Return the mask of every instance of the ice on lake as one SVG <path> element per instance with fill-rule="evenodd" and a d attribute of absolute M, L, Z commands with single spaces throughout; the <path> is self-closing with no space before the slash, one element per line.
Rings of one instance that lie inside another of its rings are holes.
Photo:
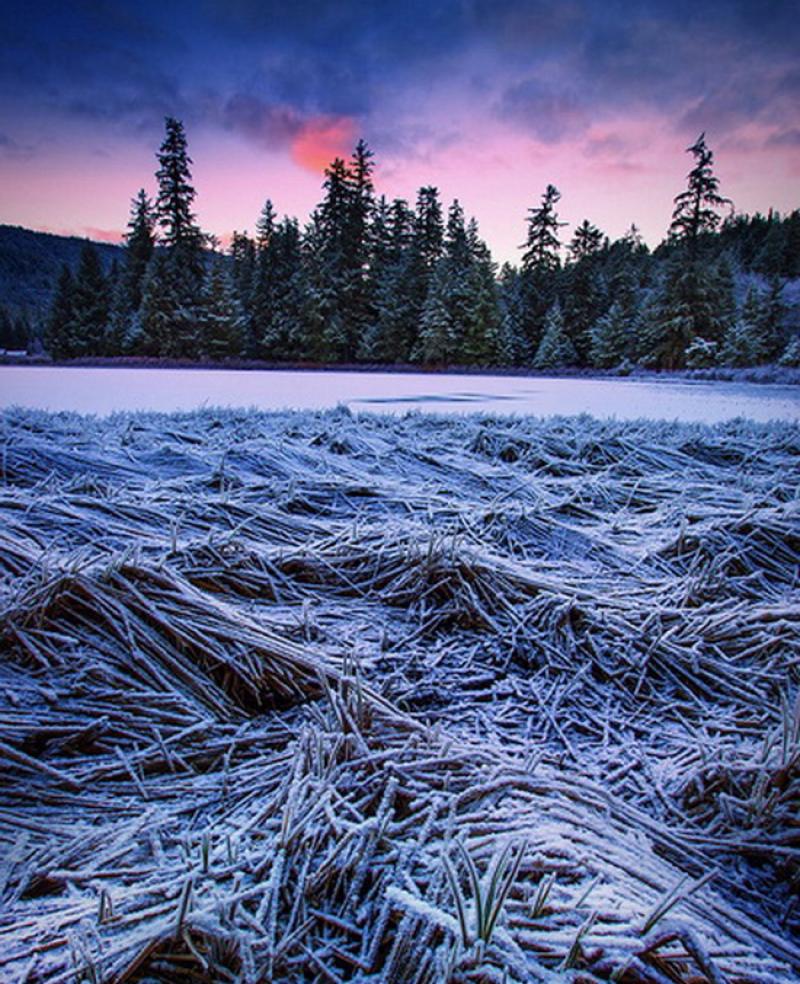
<path fill-rule="evenodd" d="M 800 421 L 800 390 L 793 386 L 711 381 L 639 379 L 597 379 L 413 373 L 365 372 L 240 371 L 226 370 L 0 366 L 0 407 L 18 406 L 104 415 L 116 411 L 176 411 L 208 406 L 254 407 L 262 410 L 323 409 L 345 404 L 354 411 L 401 413 L 414 410 L 442 413 L 477 413 L 549 416 L 587 413 L 599 418 L 636 419 L 641 418 L 710 423 L 741 417 L 756 421 Z"/>

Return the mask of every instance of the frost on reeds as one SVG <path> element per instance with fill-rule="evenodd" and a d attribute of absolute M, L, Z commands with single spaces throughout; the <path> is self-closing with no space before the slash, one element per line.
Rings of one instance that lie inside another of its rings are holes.
<path fill-rule="evenodd" d="M 800 509 L 800 431 L 793 425 L 602 423 L 587 418 L 536 420 L 351 417 L 347 412 L 275 415 L 208 410 L 190 415 L 93 418 L 11 411 L 0 422 L 0 979 L 17 982 L 273 981 L 476 982 L 616 981 L 625 984 L 767 984 L 800 980 Z"/>

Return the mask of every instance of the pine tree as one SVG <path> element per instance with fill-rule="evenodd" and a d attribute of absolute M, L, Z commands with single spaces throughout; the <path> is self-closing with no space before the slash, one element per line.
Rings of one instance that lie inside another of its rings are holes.
<path fill-rule="evenodd" d="M 800 367 L 800 333 L 791 338 L 788 342 L 779 360 L 780 366 L 795 367 Z"/>
<path fill-rule="evenodd" d="M 295 359 L 308 354 L 308 342 L 302 335 L 301 315 L 302 311 L 303 272 L 301 268 L 300 232 L 296 220 L 286 218 L 274 228 L 267 244 L 259 247 L 253 307 L 253 322 L 258 354 L 270 359 Z"/>
<path fill-rule="evenodd" d="M 244 318 L 235 287 L 221 262 L 217 262 L 206 282 L 198 315 L 198 349 L 201 354 L 214 360 L 241 356 L 244 342 L 243 329 Z"/>
<path fill-rule="evenodd" d="M 431 288 L 436 267 L 442 257 L 444 242 L 444 228 L 442 208 L 437 187 L 426 186 L 419 189 L 413 221 L 413 232 L 409 248 L 407 283 L 408 312 L 406 322 L 408 329 L 407 353 L 412 362 L 423 358 L 424 347 L 421 340 L 423 313 Z"/>
<path fill-rule="evenodd" d="M 496 268 L 488 248 L 480 238 L 476 221 L 472 218 L 467 228 L 467 241 L 469 253 L 469 262 L 466 278 L 467 293 L 466 320 L 461 360 L 470 365 L 496 365 L 500 360 L 500 330 L 501 316 L 496 278 Z"/>
<path fill-rule="evenodd" d="M 769 230 L 763 242 L 754 259 L 753 266 L 754 270 L 768 277 L 781 276 L 787 265 L 787 238 L 784 224 L 777 215 L 770 215 Z"/>
<path fill-rule="evenodd" d="M 11 337 L 11 349 L 18 351 L 24 351 L 28 354 L 34 354 L 36 350 L 36 340 L 32 326 L 25 312 L 20 312 L 13 323 Z"/>
<path fill-rule="evenodd" d="M 389 363 L 407 362 L 416 340 L 418 326 L 413 301 L 412 250 L 413 218 L 406 201 L 397 199 L 390 206 L 382 196 L 377 205 L 371 230 L 372 248 L 370 271 L 372 302 L 372 320 L 359 346 L 359 356 L 362 360 Z"/>
<path fill-rule="evenodd" d="M 266 250 L 269 246 L 275 229 L 277 217 L 271 199 L 266 200 L 256 224 L 256 246 L 259 251 Z"/>
<path fill-rule="evenodd" d="M 436 264 L 423 310 L 416 357 L 430 364 L 487 364 L 497 360 L 499 340 L 499 314 L 493 264 L 485 244 L 480 240 L 474 219 L 467 226 L 462 206 L 455 200 L 448 213 L 447 230 L 443 255 Z"/>
<path fill-rule="evenodd" d="M 74 299 L 75 285 L 73 276 L 68 267 L 64 264 L 59 277 L 46 324 L 44 340 L 46 349 L 52 358 L 58 360 L 72 357 L 75 353 L 74 340 Z"/>
<path fill-rule="evenodd" d="M 732 320 L 725 334 L 720 351 L 720 360 L 723 364 L 731 366 L 748 366 L 776 359 L 782 350 L 781 312 L 780 289 L 775 293 L 774 286 L 769 296 L 765 298 L 760 291 L 751 286 L 736 318 Z"/>
<path fill-rule="evenodd" d="M 156 173 L 159 189 L 155 205 L 156 221 L 161 230 L 160 241 L 167 251 L 175 280 L 175 286 L 181 292 L 184 307 L 197 299 L 204 275 L 204 249 L 206 238 L 199 228 L 193 209 L 196 192 L 193 186 L 190 166 L 192 161 L 188 154 L 186 137 L 183 123 L 169 116 L 165 121 L 166 135 L 157 156 L 159 167 Z"/>
<path fill-rule="evenodd" d="M 528 363 L 532 357 L 525 331 L 525 309 L 520 274 L 507 262 L 501 269 L 499 277 L 499 322 L 497 332 L 498 359 L 501 365 L 518 366 Z"/>
<path fill-rule="evenodd" d="M 566 330 L 574 347 L 578 364 L 585 365 L 589 364 L 592 345 L 591 333 L 593 326 L 609 306 L 609 290 L 601 268 L 596 257 L 589 255 L 576 263 L 567 265 L 563 273 L 561 294 L 563 298 L 562 308 Z"/>
<path fill-rule="evenodd" d="M 435 268 L 422 314 L 419 338 L 413 360 L 435 365 L 447 365 L 453 362 L 459 350 L 461 338 L 461 326 L 454 321 L 450 293 L 452 285 L 447 263 L 442 258 Z"/>
<path fill-rule="evenodd" d="M 614 367 L 624 362 L 633 353 L 635 331 L 623 306 L 619 301 L 615 301 L 604 315 L 598 319 L 591 329 L 591 339 L 590 362 L 593 367 L 602 369 Z"/>
<path fill-rule="evenodd" d="M 721 220 L 717 210 L 723 207 L 732 205 L 731 201 L 719 194 L 719 182 L 712 172 L 713 154 L 705 144 L 705 133 L 702 133 L 696 142 L 686 150 L 694 156 L 695 164 L 689 173 L 687 190 L 675 197 L 673 214 L 669 234 L 673 241 L 688 243 L 690 257 L 695 255 L 700 237 L 716 230 Z"/>
<path fill-rule="evenodd" d="M 761 361 L 763 354 L 758 332 L 757 315 L 752 306 L 745 305 L 741 314 L 728 328 L 723 338 L 719 354 L 719 360 L 721 364 L 733 367 L 742 367 L 755 365 Z"/>
<path fill-rule="evenodd" d="M 419 189 L 416 206 L 414 238 L 414 247 L 421 263 L 427 272 L 431 272 L 434 266 L 441 256 L 444 242 L 444 231 L 442 207 L 440 202 L 437 188 L 432 186 L 426 186 Z"/>
<path fill-rule="evenodd" d="M 359 141 L 352 156 L 348 170 L 349 212 L 346 231 L 345 255 L 347 266 L 345 309 L 344 315 L 347 325 L 347 358 L 355 358 L 373 318 L 373 284 L 369 269 L 372 250 L 371 235 L 371 224 L 376 208 L 372 176 L 374 165 L 374 155 L 363 139 Z"/>
<path fill-rule="evenodd" d="M 12 319 L 5 307 L 0 307 L 0 350 L 6 351 L 14 349 L 14 328 Z"/>
<path fill-rule="evenodd" d="M 535 369 L 556 369 L 574 365 L 577 357 L 570 339 L 565 330 L 564 321 L 559 303 L 555 302 L 548 312 L 541 341 L 537 349 L 533 364 Z"/>
<path fill-rule="evenodd" d="M 192 161 L 188 154 L 186 135 L 183 124 L 175 118 L 167 117 L 165 121 L 166 135 L 158 154 L 159 168 L 156 173 L 159 189 L 155 207 L 158 226 L 162 229 L 161 241 L 168 250 L 199 250 L 202 246 L 202 237 L 192 208 L 196 193 L 193 186 L 190 167 Z"/>
<path fill-rule="evenodd" d="M 800 209 L 795 209 L 784 221 L 786 246 L 784 260 L 784 266 L 781 272 L 782 276 L 788 279 L 795 279 L 800 277 Z"/>
<path fill-rule="evenodd" d="M 786 317 L 787 307 L 783 299 L 784 286 L 779 277 L 773 277 L 770 282 L 769 292 L 766 298 L 759 301 L 761 309 L 758 319 L 758 324 L 764 359 L 769 362 L 777 359 L 783 350 L 786 342 L 784 322 Z"/>
<path fill-rule="evenodd" d="M 717 342 L 705 340 L 697 335 L 688 346 L 685 353 L 685 364 L 688 369 L 701 369 L 713 367 L 719 364 L 719 346 Z"/>
<path fill-rule="evenodd" d="M 608 243 L 607 239 L 600 230 L 585 219 L 576 229 L 568 248 L 571 260 L 575 263 L 596 256 L 603 248 L 604 242 Z"/>
<path fill-rule="evenodd" d="M 182 304 L 182 286 L 169 257 L 157 250 L 148 266 L 143 284 L 142 300 L 138 318 L 139 343 L 141 354 L 165 358 L 185 358 L 196 357 L 199 353 L 197 333 L 197 314 L 194 302 L 189 309 Z"/>
<path fill-rule="evenodd" d="M 523 273 L 555 273 L 560 267 L 558 229 L 566 223 L 559 222 L 555 208 L 561 196 L 556 186 L 548 185 L 542 197 L 541 205 L 537 208 L 530 208 L 529 213 L 526 243 L 523 247 L 522 267 Z"/>
<path fill-rule="evenodd" d="M 545 329 L 544 325 L 548 312 L 557 298 L 558 290 L 558 277 L 561 265 L 559 253 L 560 246 L 558 231 L 564 224 L 557 219 L 556 206 L 561 197 L 554 185 L 548 185 L 542 197 L 540 206 L 529 210 L 526 241 L 523 247 L 521 274 L 525 313 L 525 328 L 528 344 L 532 351 L 536 352 Z"/>
<path fill-rule="evenodd" d="M 348 296 L 352 281 L 352 270 L 347 253 L 349 242 L 351 176 L 344 161 L 337 157 L 325 172 L 325 197 L 307 227 L 305 239 L 305 250 L 308 292 L 305 300 L 306 320 L 309 327 L 310 357 L 322 361 L 344 361 L 352 356 L 350 327 L 348 323 Z"/>
<path fill-rule="evenodd" d="M 141 302 L 142 282 L 155 247 L 155 217 L 152 204 L 143 188 L 131 202 L 131 215 L 126 236 L 125 283 L 128 294 L 128 306 L 133 311 L 137 310 Z"/>
<path fill-rule="evenodd" d="M 232 285 L 239 314 L 242 346 L 248 355 L 255 355 L 258 330 L 256 326 L 256 293 L 258 285 L 258 256 L 256 242 L 245 233 L 233 231 L 230 251 L 232 271 Z"/>
<path fill-rule="evenodd" d="M 688 262 L 681 253 L 676 253 L 668 260 L 651 311 L 651 319 L 643 334 L 644 350 L 640 353 L 646 364 L 656 368 L 671 370 L 684 368 L 686 350 L 697 337 L 719 344 L 735 319 L 732 275 L 725 261 L 715 265 L 695 259 Z"/>
<path fill-rule="evenodd" d="M 288 357 L 297 358 L 298 353 L 303 352 L 304 340 L 302 335 L 303 275 L 300 231 L 296 219 L 285 218 L 277 230 L 275 256 L 275 272 L 277 288 L 275 315 L 273 321 L 279 338 L 285 339 L 285 350 Z"/>
<path fill-rule="evenodd" d="M 104 355 L 115 356 L 127 353 L 130 349 L 134 336 L 134 327 L 135 313 L 132 308 L 126 275 L 123 273 L 114 278 L 110 278 L 109 305 L 109 315 L 103 349 Z"/>
<path fill-rule="evenodd" d="M 97 355 L 102 354 L 109 313 L 109 288 L 102 271 L 98 251 L 94 245 L 87 242 L 82 249 L 76 273 L 72 295 L 72 347 L 74 356 Z"/>

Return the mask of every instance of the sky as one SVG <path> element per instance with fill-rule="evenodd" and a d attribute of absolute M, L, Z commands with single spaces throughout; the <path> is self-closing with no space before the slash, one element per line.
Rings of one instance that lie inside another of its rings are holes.
<path fill-rule="evenodd" d="M 413 202 L 420 185 L 436 184 L 446 203 L 457 196 L 500 261 L 518 261 L 528 209 L 537 205 L 548 182 L 559 187 L 563 239 L 586 217 L 614 239 L 635 223 L 652 246 L 667 232 L 674 196 L 683 190 L 692 159 L 684 151 L 705 130 L 721 189 L 741 213 L 800 207 L 800 22 L 795 4 L 781 0 L 549 0 L 311 0 L 126 0 L 3 0 L 0 16 L 0 222 L 118 242 L 128 220 L 130 200 L 140 187 L 154 191 L 155 154 L 163 138 L 165 116 L 177 116 L 186 126 L 201 225 L 225 241 L 234 229 L 252 231 L 265 198 L 271 198 L 278 212 L 305 218 L 320 199 L 324 167 L 335 155 L 347 157 L 361 136 L 376 153 L 376 191 Z"/>

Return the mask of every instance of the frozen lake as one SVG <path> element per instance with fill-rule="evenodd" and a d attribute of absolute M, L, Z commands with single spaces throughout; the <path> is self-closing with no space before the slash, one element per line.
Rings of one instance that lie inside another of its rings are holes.
<path fill-rule="evenodd" d="M 321 409 L 343 404 L 356 411 L 401 413 L 410 410 L 444 413 L 482 413 L 548 416 L 587 413 L 600 418 L 634 419 L 643 418 L 713 423 L 739 417 L 763 422 L 775 419 L 800 421 L 800 388 L 788 386 L 722 382 L 616 379 L 527 378 L 516 376 L 501 376 L 336 372 L 256 371 L 1 366 L 0 371 L 0 407 L 19 406 L 105 415 L 115 411 L 147 410 L 166 411 L 194 409 L 203 406 L 243 406 L 267 410 L 292 408 Z"/>

